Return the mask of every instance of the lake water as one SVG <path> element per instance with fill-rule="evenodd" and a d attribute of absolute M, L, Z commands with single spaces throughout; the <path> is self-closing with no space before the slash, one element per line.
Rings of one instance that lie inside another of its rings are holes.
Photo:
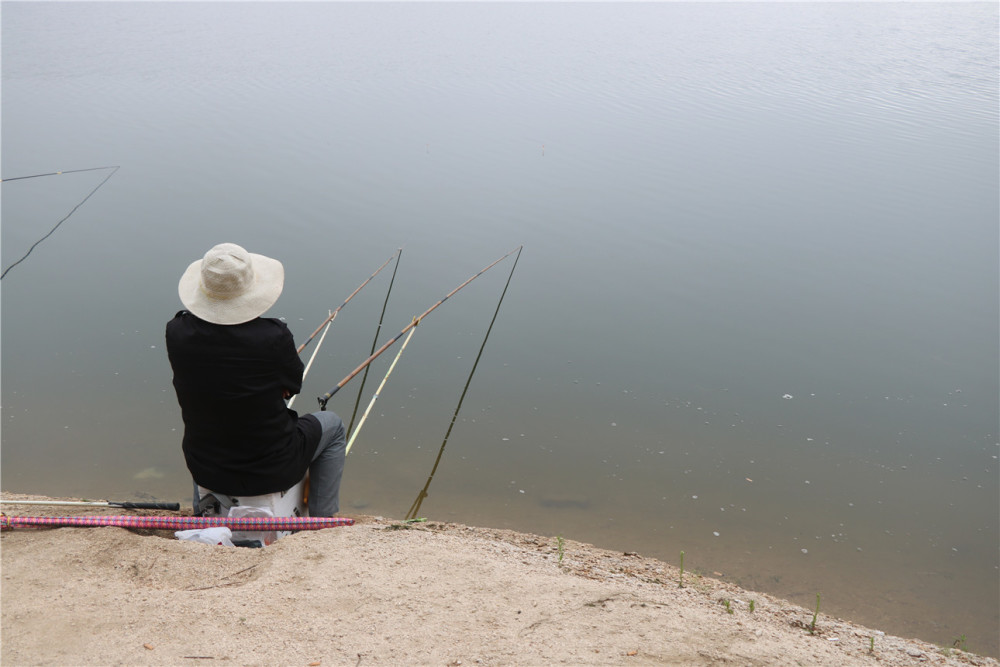
<path fill-rule="evenodd" d="M 217 242 L 232 241 L 286 263 L 286 291 L 274 309 L 301 341 L 399 246 L 404 248 L 379 341 L 384 341 L 468 277 L 523 242 L 523 253 L 444 449 L 440 448 L 512 266 L 510 257 L 446 302 L 419 326 L 349 456 L 342 497 L 344 511 L 404 517 L 435 470 L 419 516 L 555 535 L 655 557 L 699 571 L 811 606 L 820 591 L 825 612 L 946 645 L 965 634 L 969 650 L 998 655 L 1000 573 L 998 191 L 998 8 L 996 3 L 674 4 L 4 3 L 2 9 L 2 178 L 111 165 L 122 168 L 2 281 L 2 489 L 82 497 L 187 499 L 189 484 L 180 449 L 181 424 L 163 344 L 163 325 L 180 307 L 175 286 L 184 267 Z M 97 171 L 4 182 L 2 189 L 2 265 L 7 269 L 108 176 Z M 390 279 L 387 268 L 340 313 L 295 406 L 305 411 L 368 355 Z M 349 416 L 358 398 L 358 377 L 329 406 Z M 394 354 L 375 361 L 360 402 L 365 406 Z"/>

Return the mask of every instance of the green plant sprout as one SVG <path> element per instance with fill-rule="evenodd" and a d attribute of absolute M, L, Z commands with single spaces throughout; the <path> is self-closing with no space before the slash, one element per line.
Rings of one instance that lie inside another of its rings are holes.
<path fill-rule="evenodd" d="M 816 609 L 813 616 L 812 621 L 810 628 L 810 634 L 815 634 L 815 630 L 816 622 L 820 606 L 820 595 L 818 592 L 816 595 Z"/>
<path fill-rule="evenodd" d="M 680 553 L 680 566 L 679 587 L 683 589 L 684 559 L 684 553 L 683 549 Z"/>
<path fill-rule="evenodd" d="M 755 609 L 755 600 L 751 599 L 749 603 L 749 609 L 750 613 L 754 613 Z"/>
<path fill-rule="evenodd" d="M 561 565 L 564 557 L 564 540 L 561 535 L 557 536 L 558 552 L 558 564 Z"/>

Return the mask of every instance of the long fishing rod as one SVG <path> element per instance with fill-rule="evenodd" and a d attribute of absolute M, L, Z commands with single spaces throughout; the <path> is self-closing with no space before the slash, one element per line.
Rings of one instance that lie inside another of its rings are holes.
<path fill-rule="evenodd" d="M 496 309 L 462 392 L 431 471 L 424 486 L 405 516 L 407 520 L 415 519 L 423 501 L 428 495 L 429 487 L 435 475 L 445 448 L 458 417 L 461 408 L 493 327 L 497 318 L 499 311 L 510 283 L 520 255 L 519 251 L 499 300 Z"/>
<path fill-rule="evenodd" d="M 412 328 L 418 325 L 420 321 L 448 299 L 475 279 L 506 258 L 522 249 L 524 245 L 521 245 L 493 262 L 458 286 L 429 308 L 422 314 L 418 316 L 398 334 L 387 342 L 333 388 L 329 392 L 318 398 L 321 410 L 325 410 L 328 400 L 353 378 Z"/>
<path fill-rule="evenodd" d="M 34 505 L 55 506 L 82 506 L 105 507 L 113 507 L 127 509 L 157 509 L 175 511 L 180 511 L 180 503 L 154 502 L 112 501 L 77 501 L 21 500 L 5 500 L 0 500 L 0 504 Z"/>
<path fill-rule="evenodd" d="M 0 280 L 2 280 L 10 270 L 25 260 L 37 246 L 48 238 L 115 174 L 120 166 L 109 166 L 107 167 L 102 167 L 56 172 L 4 179 L 4 181 L 23 180 L 23 179 L 34 178 L 86 171 L 92 171 L 106 169 L 112 170 L 98 185 L 47 233 L 35 242 L 22 257 L 9 266 L 0 273 Z"/>
<path fill-rule="evenodd" d="M 66 174 L 111 169 L 118 169 L 118 166 L 105 166 L 101 167 L 59 171 L 25 176 L 6 178 L 0 179 L 0 182 L 4 182 L 29 179 L 43 177 Z"/>
<path fill-rule="evenodd" d="M 397 258 L 398 265 L 398 257 L 401 256 L 402 247 L 401 247 L 388 259 L 347 297 L 343 303 L 334 310 L 330 312 L 330 314 L 304 342 L 297 348 L 297 352 L 301 353 L 302 351 L 328 323 L 332 323 L 341 309 L 364 287 L 387 265 L 391 262 L 393 258 Z"/>

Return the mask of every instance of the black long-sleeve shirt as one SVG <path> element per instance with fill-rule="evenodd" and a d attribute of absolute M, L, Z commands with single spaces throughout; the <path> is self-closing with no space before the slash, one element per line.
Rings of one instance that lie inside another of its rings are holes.
<path fill-rule="evenodd" d="M 233 495 L 258 495 L 285 490 L 301 480 L 311 461 L 321 434 L 320 423 L 310 415 L 300 416 L 285 406 L 283 390 L 295 395 L 301 390 L 304 365 L 296 352 L 292 334 L 284 323 L 275 318 L 259 318 L 237 325 L 219 325 L 207 322 L 186 311 L 181 311 L 166 325 L 166 346 L 174 375 L 173 381 L 184 423 L 183 450 L 188 468 L 197 484 L 212 490 Z"/>

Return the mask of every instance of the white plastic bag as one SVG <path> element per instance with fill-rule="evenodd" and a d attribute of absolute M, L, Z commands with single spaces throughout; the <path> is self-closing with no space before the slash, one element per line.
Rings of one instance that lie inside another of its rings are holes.
<path fill-rule="evenodd" d="M 250 542 L 259 541 L 261 546 L 267 546 L 274 542 L 277 538 L 276 530 L 268 531 L 236 531 L 233 535 L 233 540 Z M 234 506 L 230 508 L 228 515 L 230 518 L 273 517 L 273 513 L 268 509 L 263 507 L 245 506 Z"/>
<path fill-rule="evenodd" d="M 232 539 L 232 531 L 227 527 L 211 527 L 209 528 L 188 530 L 175 532 L 175 536 L 181 540 L 190 541 L 213 545 L 234 546 Z"/>

